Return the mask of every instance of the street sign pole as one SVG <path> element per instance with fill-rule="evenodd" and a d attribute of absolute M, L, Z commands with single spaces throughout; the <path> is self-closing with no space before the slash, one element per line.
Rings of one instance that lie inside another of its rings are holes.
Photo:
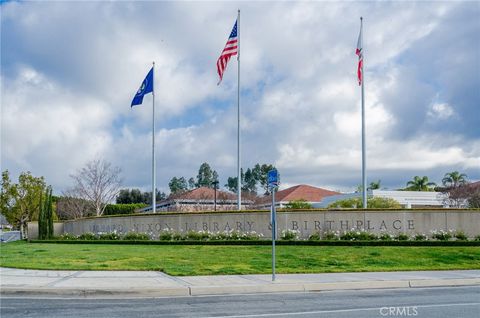
<path fill-rule="evenodd" d="M 267 176 L 268 182 L 268 186 L 271 190 L 272 194 L 271 216 L 272 238 L 272 281 L 275 281 L 275 265 L 276 261 L 275 250 L 275 243 L 277 234 L 276 227 L 276 207 L 275 192 L 278 185 L 278 173 L 276 169 L 274 169 L 269 171 Z"/>
<path fill-rule="evenodd" d="M 275 251 L 276 231 L 276 217 L 275 196 L 275 187 L 272 187 L 272 205 L 271 214 L 272 234 L 272 281 L 275 281 L 275 268 L 276 258 Z"/>

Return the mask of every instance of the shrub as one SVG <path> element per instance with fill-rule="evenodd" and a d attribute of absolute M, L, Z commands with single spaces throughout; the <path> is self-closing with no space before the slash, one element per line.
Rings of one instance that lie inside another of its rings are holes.
<path fill-rule="evenodd" d="M 414 235 L 414 240 L 417 241 L 424 241 L 428 240 L 428 236 L 426 234 L 422 234 L 418 233 Z"/>
<path fill-rule="evenodd" d="M 408 241 L 410 237 L 407 234 L 403 233 L 399 233 L 395 238 L 395 240 L 402 241 Z"/>
<path fill-rule="evenodd" d="M 77 236 L 74 235 L 69 233 L 64 233 L 59 236 L 55 238 L 57 239 L 60 240 L 77 240 Z"/>
<path fill-rule="evenodd" d="M 434 239 L 442 241 L 446 241 L 450 240 L 453 236 L 453 231 L 449 230 L 450 231 L 438 230 L 440 231 L 435 230 L 433 231 L 431 231 L 431 237 Z"/>
<path fill-rule="evenodd" d="M 366 241 L 376 240 L 378 239 L 376 235 L 372 233 L 368 232 L 364 230 L 357 230 L 353 229 L 349 231 L 346 231 L 342 234 L 340 236 L 340 240 L 353 241 L 357 240 Z"/>
<path fill-rule="evenodd" d="M 115 215 L 130 214 L 134 214 L 136 210 L 143 208 L 147 206 L 147 205 L 142 203 L 140 204 L 108 204 L 105 208 L 103 215 Z"/>
<path fill-rule="evenodd" d="M 395 209 L 400 209 L 401 207 L 400 203 L 395 200 L 390 198 L 374 197 L 369 197 L 367 200 L 367 207 L 375 209 L 388 209 L 390 208 Z M 359 208 L 363 206 L 362 198 L 358 197 L 357 198 L 353 198 L 342 200 L 337 201 L 329 204 L 327 208 Z"/>
<path fill-rule="evenodd" d="M 97 238 L 95 234 L 90 232 L 86 232 L 78 236 L 78 239 L 81 240 L 96 240 Z"/>
<path fill-rule="evenodd" d="M 391 241 L 395 238 L 394 237 L 392 234 L 388 233 L 385 233 L 385 232 L 379 235 L 379 240 L 384 241 Z"/>
<path fill-rule="evenodd" d="M 327 231 L 323 233 L 322 239 L 325 240 L 339 240 L 340 236 L 340 233 L 338 231 L 334 232 L 335 231 Z"/>
<path fill-rule="evenodd" d="M 282 230 L 281 235 L 281 240 L 297 240 L 299 237 L 299 231 L 295 230 L 285 229 L 287 230 Z"/>
<path fill-rule="evenodd" d="M 165 229 L 165 230 L 160 231 L 158 239 L 162 241 L 170 241 L 174 240 L 174 236 L 176 233 L 171 229 Z"/>
<path fill-rule="evenodd" d="M 361 230 L 358 235 L 358 240 L 367 240 L 369 241 L 376 240 L 379 238 L 374 233 L 368 232 L 364 230 Z"/>
<path fill-rule="evenodd" d="M 149 235 L 145 233 L 129 232 L 123 237 L 123 240 L 133 240 L 142 241 L 146 241 L 150 240 L 150 236 Z"/>
<path fill-rule="evenodd" d="M 308 239 L 310 241 L 317 241 L 321 240 L 321 237 L 320 232 L 315 232 L 311 234 Z"/>
<path fill-rule="evenodd" d="M 313 209 L 312 204 L 308 203 L 307 201 L 303 199 L 298 199 L 300 200 L 293 200 L 288 202 L 285 206 L 285 208 L 290 209 Z"/>
<path fill-rule="evenodd" d="M 457 239 L 455 240 L 464 241 L 468 240 L 468 238 L 466 234 L 462 231 L 457 231 L 454 233 L 454 237 Z"/>
<path fill-rule="evenodd" d="M 263 234 L 255 232 L 256 231 L 250 231 L 252 232 L 247 232 L 243 233 L 243 235 L 242 239 L 245 240 L 261 240 L 264 236 Z"/>
<path fill-rule="evenodd" d="M 104 233 L 98 233 L 98 239 L 101 240 L 119 240 L 121 239 L 120 235 L 116 233 L 116 231 L 112 232 Z"/>
<path fill-rule="evenodd" d="M 187 232 L 184 237 L 186 240 L 199 241 L 206 241 L 210 239 L 210 233 L 207 231 L 197 231 L 191 230 Z"/>
<path fill-rule="evenodd" d="M 474 237 L 474 241 L 480 241 L 480 235 L 478 235 Z"/>

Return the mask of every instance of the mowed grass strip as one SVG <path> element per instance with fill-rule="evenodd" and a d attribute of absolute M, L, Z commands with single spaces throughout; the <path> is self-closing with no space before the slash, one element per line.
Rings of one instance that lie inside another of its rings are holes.
<path fill-rule="evenodd" d="M 271 272 L 271 246 L 213 246 L 191 245 L 137 245 L 87 244 L 46 244 L 20 241 L 1 245 L 0 266 L 28 269 L 85 270 L 133 270 L 162 271 L 168 274 L 181 276 L 190 275 L 252 274 L 267 274 Z M 480 269 L 480 247 L 378 247 L 318 246 L 277 246 L 276 251 L 277 258 L 276 269 L 277 273 L 311 273 L 334 272 L 428 270 Z"/>

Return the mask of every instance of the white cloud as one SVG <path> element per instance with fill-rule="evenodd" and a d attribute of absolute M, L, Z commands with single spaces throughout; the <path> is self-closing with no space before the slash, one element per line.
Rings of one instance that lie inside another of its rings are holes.
<path fill-rule="evenodd" d="M 385 186 L 404 184 L 407 177 L 427 171 L 434 176 L 443 174 L 447 169 L 464 170 L 471 178 L 480 179 L 478 168 L 480 155 L 478 134 L 466 136 L 447 128 L 440 130 L 434 124 L 465 120 L 459 101 L 463 78 L 479 83 L 479 75 L 472 74 L 474 67 L 458 68 L 469 59 L 452 59 L 452 67 L 445 56 L 418 55 L 416 48 L 420 46 L 427 52 L 445 51 L 441 43 L 429 40 L 445 32 L 442 26 L 455 20 L 462 22 L 462 27 L 479 30 L 461 20 L 473 7 L 467 3 L 346 3 L 312 2 L 237 3 L 93 2 L 68 4 L 51 2 L 44 4 L 25 2 L 2 4 L 2 141 L 2 167 L 17 171 L 29 169 L 35 174 L 43 175 L 60 190 L 69 183 L 68 175 L 87 161 L 101 155 L 123 169 L 126 186 L 149 188 L 151 144 L 151 96 L 145 97 L 144 105 L 130 109 L 130 101 L 154 59 L 156 63 L 157 183 L 164 191 L 172 176 L 195 176 L 200 163 L 209 162 L 220 174 L 222 181 L 236 174 L 236 62 L 233 58 L 227 68 L 223 83 L 218 87 L 215 64 L 236 17 L 236 8 L 241 5 L 242 166 L 246 168 L 256 163 L 275 163 L 281 171 L 283 184 L 307 183 L 339 189 L 353 189 L 359 181 L 361 163 L 360 124 L 360 93 L 355 74 L 357 58 L 354 52 L 361 15 L 365 16 L 367 165 L 373 178 L 387 180 Z M 441 72 L 440 64 L 456 81 L 446 89 L 442 77 L 422 71 L 427 64 L 430 72 Z M 472 44 L 462 48 L 466 56 L 479 56 L 478 48 Z M 473 95 L 464 104 L 478 106 L 478 98 Z"/>
<path fill-rule="evenodd" d="M 430 109 L 427 114 L 429 116 L 433 119 L 436 119 L 445 120 L 455 115 L 454 109 L 451 106 L 446 103 L 436 103 L 432 104 Z"/>

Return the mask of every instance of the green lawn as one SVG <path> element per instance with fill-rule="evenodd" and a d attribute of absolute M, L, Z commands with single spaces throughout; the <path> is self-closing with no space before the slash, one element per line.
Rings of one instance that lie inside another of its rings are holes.
<path fill-rule="evenodd" d="M 1 245 L 0 266 L 31 269 L 88 270 L 157 270 L 173 275 L 253 274 L 267 274 L 271 272 L 271 246 L 213 246 L 191 245 L 123 245 L 101 244 L 57 244 L 29 243 L 20 241 Z M 276 246 L 277 262 L 276 267 L 277 273 L 310 273 L 333 272 L 379 271 L 422 270 L 480 269 L 480 247 L 357 247 L 335 246 Z"/>

